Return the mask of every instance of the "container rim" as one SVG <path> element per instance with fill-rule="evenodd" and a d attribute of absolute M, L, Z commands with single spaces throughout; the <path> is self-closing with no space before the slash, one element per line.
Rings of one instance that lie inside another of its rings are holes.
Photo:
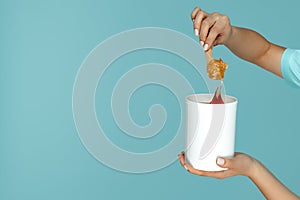
<path fill-rule="evenodd" d="M 225 103 L 223 104 L 208 104 L 209 101 L 207 101 L 209 98 L 210 96 L 210 99 L 213 98 L 214 94 L 208 93 L 202 93 L 200 94 L 193 94 L 186 97 L 186 102 L 189 103 L 193 103 L 205 105 L 216 105 L 233 104 L 238 103 L 238 102 L 237 98 L 229 95 L 225 95 Z"/>

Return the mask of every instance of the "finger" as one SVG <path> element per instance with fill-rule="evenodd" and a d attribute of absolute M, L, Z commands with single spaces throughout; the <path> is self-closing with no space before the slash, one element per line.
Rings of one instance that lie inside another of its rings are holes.
<path fill-rule="evenodd" d="M 210 30 L 207 37 L 205 41 L 204 49 L 205 51 L 213 47 L 218 36 L 220 32 L 218 31 L 221 29 L 219 29 L 217 24 L 215 24 Z"/>
<path fill-rule="evenodd" d="M 213 44 L 213 46 L 216 46 L 220 43 L 218 37 L 217 37 Z"/>
<path fill-rule="evenodd" d="M 218 13 L 214 13 L 213 15 L 214 17 L 215 23 L 211 29 L 210 29 L 206 40 L 205 43 L 208 44 L 207 47 L 208 49 L 212 47 L 213 46 L 220 44 L 223 44 L 226 37 L 223 35 L 226 34 L 226 35 L 228 34 L 224 32 L 228 32 L 228 28 L 225 28 L 231 25 L 228 17 L 224 15 L 222 15 Z"/>
<path fill-rule="evenodd" d="M 193 174 L 197 175 L 202 176 L 204 171 L 199 170 L 195 169 L 192 165 L 188 164 L 186 164 L 183 166 L 187 169 L 186 170 Z"/>
<path fill-rule="evenodd" d="M 225 171 L 217 171 L 213 172 L 204 172 L 202 176 L 203 176 L 219 179 L 223 179 L 229 177 L 230 177 L 232 172 L 230 170 L 229 172 Z"/>
<path fill-rule="evenodd" d="M 197 15 L 194 21 L 194 25 L 195 35 L 199 36 L 200 31 L 201 33 L 202 28 L 202 24 L 203 20 L 205 20 L 208 15 L 207 13 L 203 11 L 199 11 L 197 14 Z"/>
<path fill-rule="evenodd" d="M 202 41 L 206 44 L 207 44 L 206 39 L 207 41 L 207 37 L 212 26 L 214 26 L 215 22 L 216 22 L 214 18 L 212 17 L 208 17 L 206 18 L 202 21 L 201 28 L 199 34 L 200 32 L 200 41 Z M 208 49 L 207 47 L 206 50 Z"/>
<path fill-rule="evenodd" d="M 188 164 L 185 164 L 184 166 L 187 170 L 188 171 L 193 174 L 201 176 L 210 177 L 218 179 L 223 179 L 228 177 L 235 176 L 234 172 L 230 170 L 216 171 L 206 171 L 195 169 L 192 165 Z"/>
<path fill-rule="evenodd" d="M 195 169 L 192 165 L 188 164 L 185 164 L 184 166 L 187 170 L 188 171 L 193 174 L 197 175 L 202 176 L 214 177 L 216 172 L 212 172 L 206 171 Z"/>
<path fill-rule="evenodd" d="M 220 44 L 223 44 L 224 40 L 224 38 L 220 36 L 222 35 L 220 34 L 219 34 L 214 41 L 212 46 L 216 46 Z"/>
<path fill-rule="evenodd" d="M 194 22 L 194 18 L 195 19 L 198 12 L 202 10 L 198 7 L 195 7 L 191 14 L 191 18 Z"/>
<path fill-rule="evenodd" d="M 181 154 L 179 157 L 179 158 L 180 163 L 183 167 L 185 163 L 185 156 Z"/>
<path fill-rule="evenodd" d="M 206 171 L 195 169 L 192 165 L 188 164 L 185 164 L 184 166 L 188 172 L 192 173 L 192 174 L 201 176 L 210 177 L 218 179 L 222 179 L 234 176 L 237 174 L 235 173 L 231 170 L 230 169 L 221 171 Z"/>
<path fill-rule="evenodd" d="M 230 169 L 233 168 L 234 162 L 235 161 L 231 158 L 223 158 L 219 157 L 218 159 L 217 157 L 217 163 L 216 161 L 217 165 L 219 165 L 221 167 Z"/>

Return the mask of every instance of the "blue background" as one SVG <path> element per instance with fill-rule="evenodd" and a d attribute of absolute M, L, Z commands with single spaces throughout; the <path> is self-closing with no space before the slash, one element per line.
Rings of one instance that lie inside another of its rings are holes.
<path fill-rule="evenodd" d="M 263 198 L 254 185 L 245 177 L 234 177 L 220 181 L 214 179 L 195 176 L 188 173 L 176 162 L 162 170 L 146 174 L 127 174 L 110 169 L 96 160 L 85 150 L 78 137 L 72 117 L 72 89 L 76 74 L 82 61 L 97 44 L 114 34 L 137 27 L 154 26 L 173 29 L 195 38 L 189 14 L 196 5 L 209 12 L 217 11 L 229 15 L 233 25 L 248 27 L 256 30 L 273 42 L 290 48 L 300 48 L 300 30 L 298 18 L 295 17 L 300 5 L 299 0 L 292 0 L 287 3 L 283 1 L 260 0 L 244 1 L 219 1 L 215 0 L 205 1 L 177 1 L 165 0 L 139 1 L 135 0 L 85 1 L 31 1 L 1 0 L 0 5 L 0 92 L 0 199 L 6 200 L 15 199 L 181 199 L 254 199 Z M 214 54 L 225 59 L 230 65 L 226 75 L 226 92 L 239 98 L 237 127 L 236 150 L 248 153 L 260 160 L 285 184 L 296 193 L 300 194 L 299 151 L 299 135 L 300 91 L 290 87 L 279 78 L 253 65 L 239 59 L 223 47 L 217 47 Z M 148 151 L 154 147 L 149 146 L 138 146 L 133 150 Z M 115 136 L 111 137 L 126 148 L 126 142 Z M 191 82 L 197 85 L 197 77 L 190 76 Z M 174 112 L 178 112 L 176 101 L 173 101 Z M 146 123 L 147 119 L 140 118 L 140 124 Z M 176 64 L 176 59 L 170 58 L 169 62 Z M 164 60 L 160 54 L 155 61 Z M 157 89 L 148 87 L 145 92 Z M 135 57 L 142 62 L 145 57 Z M 172 126 L 168 126 L 168 131 L 173 131 Z M 168 141 L 161 139 L 161 145 Z M 198 91 L 205 90 L 199 86 Z M 137 100 L 142 97 L 136 94 Z M 148 56 L 145 61 L 150 61 Z"/>

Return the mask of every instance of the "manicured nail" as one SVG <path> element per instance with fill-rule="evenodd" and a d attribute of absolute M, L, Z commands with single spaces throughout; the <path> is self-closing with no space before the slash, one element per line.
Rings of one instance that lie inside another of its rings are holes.
<path fill-rule="evenodd" d="M 204 44 L 204 42 L 202 41 L 200 41 L 201 46 L 205 45 Z"/>
<path fill-rule="evenodd" d="M 223 164 L 224 166 L 225 160 L 223 158 L 217 158 L 217 164 L 222 166 Z"/>
<path fill-rule="evenodd" d="M 204 51 L 207 51 L 208 49 L 208 44 L 205 44 L 204 47 Z"/>
<path fill-rule="evenodd" d="M 194 29 L 194 32 L 196 36 L 199 36 L 199 30 L 198 29 Z"/>
<path fill-rule="evenodd" d="M 184 168 L 188 171 L 188 167 L 185 165 L 184 164 Z"/>

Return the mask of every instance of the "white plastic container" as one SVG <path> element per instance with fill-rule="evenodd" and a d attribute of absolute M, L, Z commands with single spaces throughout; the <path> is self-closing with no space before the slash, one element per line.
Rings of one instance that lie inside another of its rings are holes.
<path fill-rule="evenodd" d="M 187 108 L 186 147 L 186 162 L 191 164 L 196 169 L 207 171 L 220 171 L 225 169 L 218 166 L 216 162 L 217 157 L 231 157 L 234 155 L 235 135 L 236 114 L 237 102 L 236 98 L 229 96 L 225 96 L 224 100 L 225 104 L 209 104 L 213 96 L 212 94 L 197 94 L 186 97 Z"/>

